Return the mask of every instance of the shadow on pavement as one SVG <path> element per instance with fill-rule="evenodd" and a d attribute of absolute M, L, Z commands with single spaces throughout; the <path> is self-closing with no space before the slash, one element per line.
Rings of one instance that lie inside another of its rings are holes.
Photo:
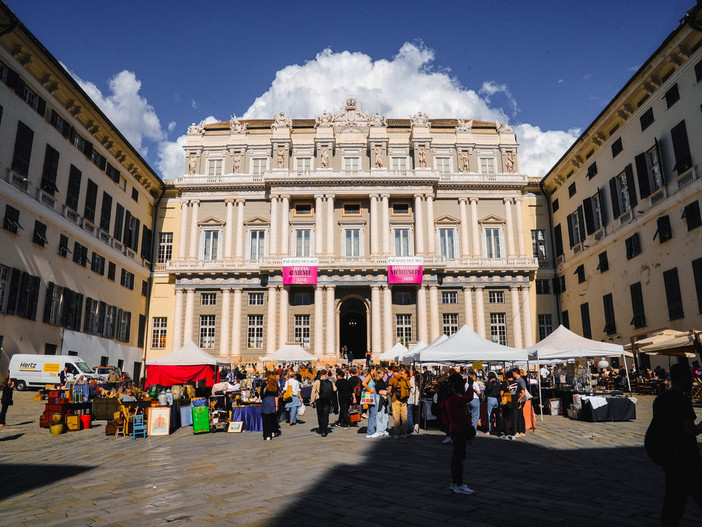
<path fill-rule="evenodd" d="M 3 489 L 2 498 L 3 499 L 48 485 L 83 473 L 92 469 L 92 467 L 83 467 L 74 465 L 38 464 L 6 464 L 2 463 L 0 466 L 0 489 Z"/>
<path fill-rule="evenodd" d="M 0 437 L 0 442 L 4 441 L 8 441 L 17 439 L 21 438 L 24 434 L 25 433 L 19 433 L 13 435 Z"/>

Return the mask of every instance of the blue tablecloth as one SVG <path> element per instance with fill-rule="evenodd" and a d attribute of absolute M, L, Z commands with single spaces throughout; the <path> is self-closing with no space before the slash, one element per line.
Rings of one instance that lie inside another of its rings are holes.
<path fill-rule="evenodd" d="M 232 407 L 232 412 L 231 421 L 242 421 L 243 423 L 242 430 L 247 431 L 262 431 L 261 406 L 253 406 Z"/>

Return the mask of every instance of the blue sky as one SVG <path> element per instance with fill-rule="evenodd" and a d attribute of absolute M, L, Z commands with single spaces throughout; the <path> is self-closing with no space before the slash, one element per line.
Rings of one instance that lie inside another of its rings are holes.
<path fill-rule="evenodd" d="M 56 58 L 74 74 L 96 101 L 164 179 L 183 174 L 182 143 L 189 123 L 205 120 L 228 120 L 230 116 L 271 117 L 281 110 L 294 117 L 312 116 L 339 108 L 347 96 L 355 96 L 365 110 L 403 118 L 422 110 L 431 117 L 460 117 L 510 122 L 518 135 L 522 171 L 540 178 L 675 27 L 695 0 L 535 1 L 360 1 L 352 2 L 328 1 L 146 1 L 100 2 L 81 0 L 8 0 L 8 5 Z"/>

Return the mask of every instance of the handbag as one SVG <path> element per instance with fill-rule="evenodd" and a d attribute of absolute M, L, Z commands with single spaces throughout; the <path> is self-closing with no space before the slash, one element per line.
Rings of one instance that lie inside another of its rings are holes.
<path fill-rule="evenodd" d="M 363 405 L 374 405 L 375 403 L 374 397 L 372 393 L 368 391 L 364 391 L 361 396 L 360 404 Z"/>
<path fill-rule="evenodd" d="M 288 385 L 286 389 L 285 390 L 283 397 L 283 401 L 284 403 L 288 403 L 292 401 L 292 396 L 293 398 L 292 391 L 292 385 Z"/>
<path fill-rule="evenodd" d="M 305 414 L 306 408 L 304 404 L 298 408 L 298 412 L 297 414 L 298 416 L 302 416 Z"/>

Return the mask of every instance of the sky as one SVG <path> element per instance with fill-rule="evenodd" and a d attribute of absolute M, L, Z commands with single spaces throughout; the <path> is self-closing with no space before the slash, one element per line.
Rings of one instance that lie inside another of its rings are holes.
<path fill-rule="evenodd" d="M 541 178 L 677 25 L 695 0 L 550 0 L 318 1 L 163 0 L 107 2 L 88 0 L 6 0 L 21 21 L 68 70 L 164 180 L 183 176 L 185 134 L 190 123 L 228 121 L 232 115 L 248 118 L 271 118 L 281 111 L 294 118 L 312 117 L 341 108 L 347 97 L 355 97 L 365 112 L 406 119 L 420 111 L 432 118 L 456 117 L 509 123 L 518 135 L 521 173 Z"/>

